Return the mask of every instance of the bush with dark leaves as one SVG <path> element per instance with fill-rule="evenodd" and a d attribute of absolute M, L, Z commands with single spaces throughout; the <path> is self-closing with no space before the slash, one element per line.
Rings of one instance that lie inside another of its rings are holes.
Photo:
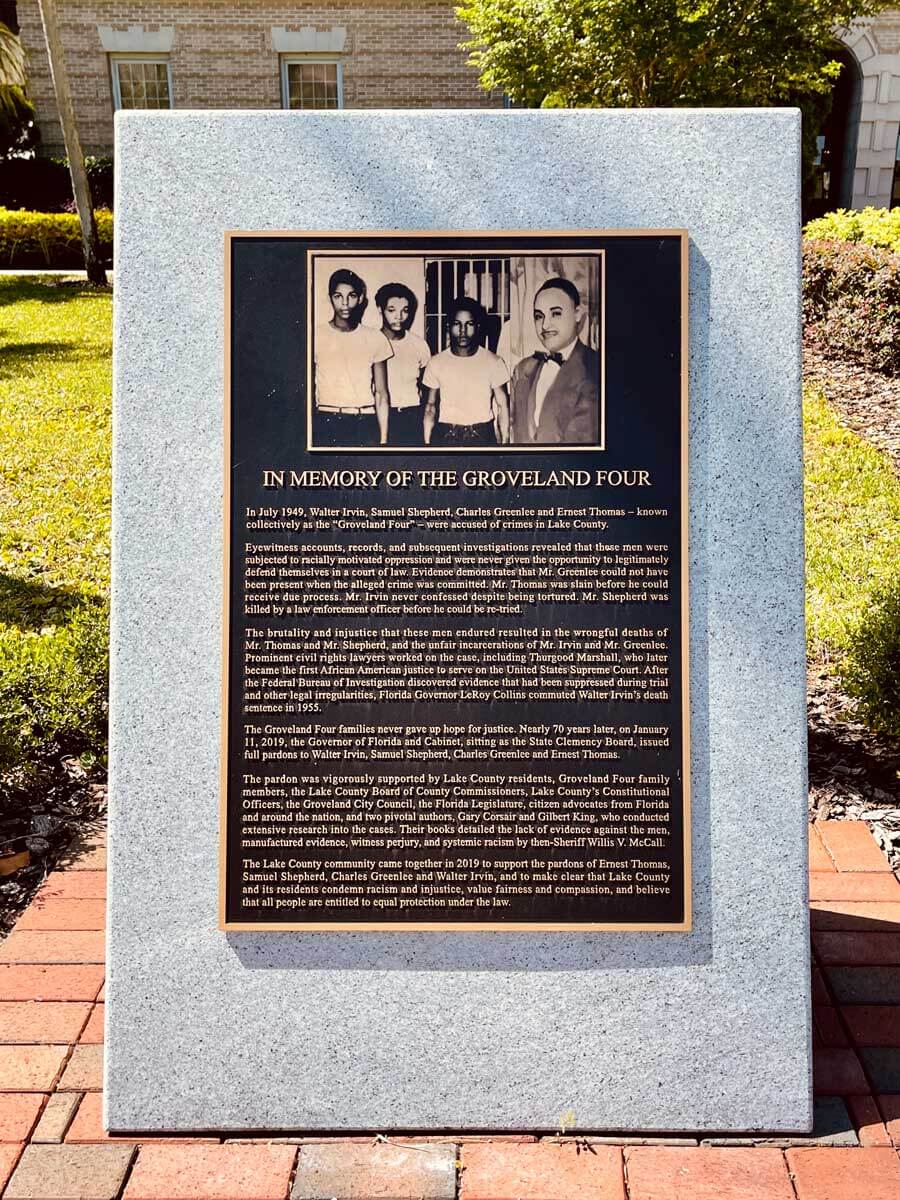
<path fill-rule="evenodd" d="M 900 254 L 886 248 L 857 243 L 808 239 L 803 242 L 803 313 L 808 335 L 833 354 L 856 361 L 868 368 L 892 375 L 900 374 Z"/>

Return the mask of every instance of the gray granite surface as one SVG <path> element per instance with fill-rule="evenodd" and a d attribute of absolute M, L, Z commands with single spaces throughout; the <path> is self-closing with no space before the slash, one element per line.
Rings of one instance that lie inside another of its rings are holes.
<path fill-rule="evenodd" d="M 806 842 L 799 306 L 799 115 L 785 110 L 677 111 L 118 113 L 109 977 L 105 1098 L 113 1131 L 352 1129 L 554 1129 L 572 1111 L 576 1130 L 809 1130 L 811 1122 Z M 694 931 L 690 934 L 230 934 L 217 931 L 221 658 L 224 231 L 246 229 L 571 229 L 686 226 L 691 237 L 690 482 Z"/>

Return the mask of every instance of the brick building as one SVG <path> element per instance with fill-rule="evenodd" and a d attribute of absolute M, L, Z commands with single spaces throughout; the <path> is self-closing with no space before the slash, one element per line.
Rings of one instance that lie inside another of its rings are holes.
<path fill-rule="evenodd" d="M 87 153 L 110 154 L 113 140 L 113 112 L 117 107 L 264 108 L 486 107 L 502 105 L 502 96 L 483 93 L 460 45 L 468 31 L 454 16 L 454 0 L 335 0 L 316 3 L 267 0 L 57 0 L 80 133 Z M 843 34 L 845 70 L 836 91 L 834 109 L 820 141 L 819 208 L 900 204 L 900 10 L 895 7 Z M 29 92 L 36 106 L 44 154 L 62 154 L 62 142 L 36 0 L 19 0 L 16 13 L 29 64 Z"/>
<path fill-rule="evenodd" d="M 502 105 L 502 98 L 485 94 L 459 45 L 467 31 L 454 15 L 454 0 L 368 0 L 313 3 L 272 0 L 59 0 L 57 6 L 79 128 L 86 153 L 110 154 L 113 140 L 113 111 L 118 107 L 239 108 L 320 107 L 477 107 Z M 29 93 L 36 107 L 44 154 L 64 153 L 36 0 L 19 0 L 17 7 L 20 35 L 28 57 Z"/>

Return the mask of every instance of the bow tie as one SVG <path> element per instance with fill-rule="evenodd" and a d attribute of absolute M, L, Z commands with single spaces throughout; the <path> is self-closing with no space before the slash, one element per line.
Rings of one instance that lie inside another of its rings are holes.
<path fill-rule="evenodd" d="M 542 363 L 553 362 L 560 366 L 563 364 L 563 355 L 559 352 L 546 352 L 536 351 L 533 356 L 537 360 Z"/>

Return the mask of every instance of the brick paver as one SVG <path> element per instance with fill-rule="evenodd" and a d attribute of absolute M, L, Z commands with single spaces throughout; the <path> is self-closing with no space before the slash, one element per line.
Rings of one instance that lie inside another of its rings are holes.
<path fill-rule="evenodd" d="M 107 867 L 107 856 L 105 838 L 97 843 L 91 842 L 91 846 L 72 861 L 61 864 L 66 871 L 105 871 Z"/>
<path fill-rule="evenodd" d="M 38 1119 L 45 1096 L 38 1093 L 13 1093 L 0 1094 L 0 1143 L 25 1143 Z"/>
<path fill-rule="evenodd" d="M 798 1200 L 900 1200 L 900 1164 L 895 1151 L 884 1148 L 859 1148 L 853 1149 L 831 1148 L 800 1148 L 788 1150 L 786 1156 L 793 1179 Z"/>
<path fill-rule="evenodd" d="M 277 1145 L 161 1145 L 144 1144 L 141 1148 L 124 1193 L 124 1200 L 194 1200 L 198 1197 L 208 1200 L 285 1200 L 297 1151 L 295 1146 Z"/>
<path fill-rule="evenodd" d="M 842 1048 L 849 1046 L 848 1038 L 838 1010 L 828 1006 L 816 1005 L 813 1011 L 815 1038 L 816 1046 Z"/>
<path fill-rule="evenodd" d="M 305 1145 L 300 1148 L 291 1200 L 319 1200 L 323 1197 L 365 1197 L 370 1200 L 454 1200 L 456 1193 L 456 1146 L 452 1144 L 416 1145 L 372 1144 L 371 1139 L 367 1145 L 336 1142 Z"/>
<path fill-rule="evenodd" d="M 34 930 L 102 930 L 105 925 L 106 902 L 101 899 L 72 899 L 60 897 L 53 897 L 42 899 L 38 896 L 20 917 L 15 926 L 15 931 Z"/>
<path fill-rule="evenodd" d="M 895 1146 L 900 1146 L 900 1095 L 894 1094 L 877 1094 L 876 1101 L 880 1112 L 885 1124 L 889 1136 Z"/>
<path fill-rule="evenodd" d="M 841 1049 L 823 1047 L 816 1050 L 814 1056 L 814 1090 L 817 1095 L 827 1096 L 834 1095 L 846 1096 L 867 1094 L 870 1090 L 857 1055 L 851 1048 Z"/>
<path fill-rule="evenodd" d="M 900 1049 L 892 1047 L 868 1047 L 860 1050 L 859 1054 L 863 1065 L 876 1091 L 884 1093 L 900 1093 Z"/>
<path fill-rule="evenodd" d="M 580 1149 L 575 1142 L 542 1141 L 531 1145 L 514 1145 L 491 1143 L 462 1146 L 460 1200 L 624 1200 L 625 1192 L 621 1149 L 610 1146 L 594 1146 Z"/>
<path fill-rule="evenodd" d="M 79 1093 L 54 1093 L 49 1099 L 31 1139 L 35 1143 L 61 1143 L 64 1139 L 67 1130 L 81 1098 Z"/>
<path fill-rule="evenodd" d="M 811 873 L 818 872 L 836 873 L 836 868 L 833 861 L 820 837 L 815 825 L 810 824 L 808 828 L 809 852 L 809 869 Z"/>
<path fill-rule="evenodd" d="M 75 1043 L 87 1020 L 92 1009 L 89 1003 L 21 1001 L 0 1001 L 0 1043 Z"/>
<path fill-rule="evenodd" d="M 40 901 L 54 897 L 62 897 L 74 899 L 106 899 L 106 871 L 55 871 L 50 874 L 36 898 Z"/>
<path fill-rule="evenodd" d="M 103 983 L 104 969 L 100 964 L 24 966 L 19 964 L 0 964 L 0 1001 L 37 1000 L 94 1001 Z"/>
<path fill-rule="evenodd" d="M 815 901 L 835 900 L 840 901 L 885 902 L 900 902 L 900 882 L 892 873 L 882 872 L 853 873 L 852 872 L 812 872 L 810 876 L 810 900 Z"/>
<path fill-rule="evenodd" d="M 70 1047 L 54 1045 L 0 1045 L 0 1091 L 15 1092 L 50 1092 L 58 1080 Z"/>
<path fill-rule="evenodd" d="M 829 1005 L 831 1002 L 831 998 L 825 985 L 822 973 L 818 966 L 813 963 L 811 984 L 812 998 L 813 1005 Z"/>
<path fill-rule="evenodd" d="M 838 871 L 867 872 L 890 872 L 890 867 L 865 822 L 843 821 L 816 822 L 816 830 Z"/>
<path fill-rule="evenodd" d="M 102 1117 L 103 1097 L 101 1092 L 88 1092 L 81 1097 L 74 1118 L 65 1135 L 65 1142 L 78 1144 L 113 1141 L 136 1141 L 134 1137 L 107 1134 L 103 1126 Z"/>
<path fill-rule="evenodd" d="M 134 1153 L 134 1147 L 113 1145 L 96 1146 L 31 1145 L 26 1148 L 4 1195 L 4 1200 L 116 1200 Z"/>
<path fill-rule="evenodd" d="M 782 1151 L 772 1148 L 722 1148 L 704 1147 L 692 1148 L 647 1147 L 626 1149 L 625 1154 L 630 1200 L 795 1200 Z M 829 1148 L 828 1153 L 838 1152 Z"/>
<path fill-rule="evenodd" d="M 844 1020 L 855 1043 L 859 1046 L 900 1046 L 900 1005 L 852 1005 L 843 1007 L 841 1011 Z"/>
<path fill-rule="evenodd" d="M 103 963 L 105 959 L 105 939 L 103 931 L 64 930 L 60 931 L 26 930 L 12 932 L 0 946 L 0 963 L 31 963 L 35 964 L 68 963 Z"/>
<path fill-rule="evenodd" d="M 103 1053 L 103 1045 L 85 1045 L 79 1044 L 73 1050 L 59 1084 L 59 1091 L 102 1091 Z"/>
<path fill-rule="evenodd" d="M 102 1043 L 104 1038 L 105 1004 L 100 1003 L 93 1008 L 86 1024 L 79 1037 L 79 1042 L 86 1044 Z"/>
<path fill-rule="evenodd" d="M 21 1144 L 0 1144 L 0 1191 L 8 1181 L 25 1147 Z"/>
<path fill-rule="evenodd" d="M 865 1146 L 891 1146 L 891 1140 L 883 1121 L 881 1114 L 873 1097 L 868 1095 L 848 1098 L 848 1107 L 861 1144 Z"/>
<path fill-rule="evenodd" d="M 811 926 L 814 931 L 896 932 L 900 926 L 900 903 L 894 902 L 846 901 L 845 900 L 814 901 L 811 905 Z"/>
<path fill-rule="evenodd" d="M 824 964 L 868 965 L 900 965 L 900 932 L 838 932 L 813 932 L 813 943 L 820 962 Z"/>
<path fill-rule="evenodd" d="M 826 967 L 828 984 L 840 1005 L 875 1005 L 879 1004 L 892 1005 L 900 1005 L 900 967 L 869 966 L 865 967 L 841 967 Z"/>

